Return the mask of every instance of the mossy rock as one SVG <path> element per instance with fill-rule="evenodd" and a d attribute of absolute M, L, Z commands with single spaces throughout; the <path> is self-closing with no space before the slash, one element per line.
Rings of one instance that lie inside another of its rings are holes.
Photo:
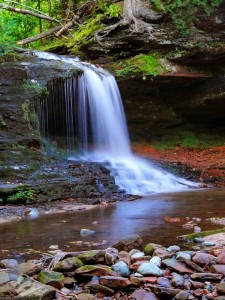
<path fill-rule="evenodd" d="M 49 285 L 57 289 L 61 289 L 64 285 L 65 278 L 64 275 L 58 272 L 52 271 L 41 271 L 36 279 L 40 282 L 44 284 Z"/>
<path fill-rule="evenodd" d="M 105 251 L 93 250 L 91 251 L 89 251 L 82 254 L 78 256 L 78 260 L 79 259 L 81 260 L 83 264 L 90 264 L 95 263 L 104 262 Z"/>
<path fill-rule="evenodd" d="M 76 268 L 75 274 L 78 276 L 102 276 L 109 275 L 111 272 L 111 268 L 107 266 L 103 265 L 86 265 L 77 269 Z"/>
<path fill-rule="evenodd" d="M 56 271 L 70 271 L 74 270 L 83 266 L 83 264 L 81 260 L 79 258 L 75 257 L 69 257 L 63 260 L 58 262 L 55 266 L 53 270 Z"/>
<path fill-rule="evenodd" d="M 194 233 L 186 235 L 179 236 L 178 239 L 186 241 L 193 241 L 195 238 L 204 237 L 220 233 L 225 233 L 225 229 L 224 228 L 222 229 L 213 230 L 203 231 L 198 233 Z"/>
<path fill-rule="evenodd" d="M 146 245 L 144 249 L 144 252 L 146 256 L 152 256 L 154 252 L 157 248 L 166 249 L 161 245 L 153 243 L 150 243 Z"/>

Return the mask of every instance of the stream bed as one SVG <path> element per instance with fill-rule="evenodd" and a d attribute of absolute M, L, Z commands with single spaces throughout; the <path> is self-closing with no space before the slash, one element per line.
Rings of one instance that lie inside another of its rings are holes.
<path fill-rule="evenodd" d="M 214 217 L 225 217 L 225 189 L 205 189 L 203 190 L 190 190 L 177 193 L 161 194 L 156 194 L 134 201 L 126 201 L 109 204 L 106 206 L 98 206 L 93 209 L 76 212 L 47 215 L 43 215 L 36 218 L 26 218 L 18 222 L 7 223 L 0 225 L 1 256 L 16 257 L 24 258 L 28 253 L 32 253 L 32 249 L 43 252 L 48 251 L 51 245 L 59 245 L 60 249 L 67 251 L 87 250 L 93 248 L 71 244 L 71 242 L 77 241 L 90 242 L 101 242 L 105 239 L 108 243 L 101 246 L 95 246 L 94 248 L 105 248 L 111 245 L 119 239 L 127 235 L 135 233 L 139 234 L 143 239 L 145 243 L 150 242 L 158 243 L 167 246 L 182 243 L 176 239 L 177 236 L 193 232 L 193 230 L 184 230 L 181 225 L 187 222 L 186 217 L 192 218 L 195 217 L 201 218 L 201 222 L 198 225 L 204 230 L 221 228 L 224 226 L 212 224 L 208 219 Z M 80 230 L 86 228 L 96 231 L 93 235 L 80 236 Z M 181 222 L 167 222 L 164 217 L 177 217 L 181 218 Z"/>

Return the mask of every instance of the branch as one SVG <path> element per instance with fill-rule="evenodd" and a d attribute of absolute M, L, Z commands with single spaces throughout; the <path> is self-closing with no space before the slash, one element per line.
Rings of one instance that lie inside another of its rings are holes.
<path fill-rule="evenodd" d="M 78 17 L 79 16 L 75 16 L 72 20 L 68 22 L 64 25 L 63 26 L 55 35 L 57 37 L 61 36 L 63 33 L 72 27 L 76 24 L 80 25 L 76 22 L 76 20 Z"/>
<path fill-rule="evenodd" d="M 16 8 L 12 6 L 1 4 L 0 3 L 0 8 L 5 9 L 9 11 L 17 13 L 23 14 L 27 15 L 25 14 L 31 15 L 38 18 L 47 20 L 51 22 L 57 21 L 55 19 L 49 16 L 47 16 L 37 13 L 27 10 L 23 9 Z"/>
<path fill-rule="evenodd" d="M 21 40 L 16 43 L 19 45 L 24 45 L 38 40 L 52 35 L 56 32 L 62 29 L 63 26 L 58 26 L 56 27 L 51 29 L 34 36 Z"/>

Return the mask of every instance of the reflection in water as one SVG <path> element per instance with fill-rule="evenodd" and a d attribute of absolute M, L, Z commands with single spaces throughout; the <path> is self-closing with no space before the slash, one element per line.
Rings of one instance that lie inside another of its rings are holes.
<path fill-rule="evenodd" d="M 53 215 L 45 215 L 35 219 L 27 219 L 20 222 L 8 224 L 4 224 L 0 226 L 1 249 L 9 249 L 20 252 L 27 248 L 32 248 L 37 250 L 46 251 L 51 244 L 58 244 L 62 250 L 73 251 L 82 248 L 69 244 L 70 241 L 84 240 L 85 241 L 99 242 L 106 240 L 111 244 L 123 236 L 134 233 L 141 235 L 145 242 L 151 242 L 160 243 L 164 245 L 170 245 L 178 242 L 175 238 L 180 235 L 191 232 L 182 228 L 182 223 L 167 223 L 163 220 L 165 216 L 176 217 L 199 217 L 203 219 L 200 225 L 203 230 L 220 228 L 220 226 L 211 224 L 206 219 L 213 217 L 224 217 L 225 209 L 225 190 L 201 190 L 197 191 L 189 191 L 171 194 L 159 194 L 131 202 L 120 202 L 103 207 L 97 207 L 92 210 Z M 95 235 L 80 237 L 80 230 L 83 228 L 88 228 L 96 231 Z M 95 225 L 91 223 L 95 221 L 99 222 Z"/>

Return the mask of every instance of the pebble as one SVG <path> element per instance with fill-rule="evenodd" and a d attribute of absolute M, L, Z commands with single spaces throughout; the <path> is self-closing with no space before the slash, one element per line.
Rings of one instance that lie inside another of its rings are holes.
<path fill-rule="evenodd" d="M 80 231 L 80 235 L 91 235 L 95 233 L 95 231 L 90 229 L 81 229 Z"/>

